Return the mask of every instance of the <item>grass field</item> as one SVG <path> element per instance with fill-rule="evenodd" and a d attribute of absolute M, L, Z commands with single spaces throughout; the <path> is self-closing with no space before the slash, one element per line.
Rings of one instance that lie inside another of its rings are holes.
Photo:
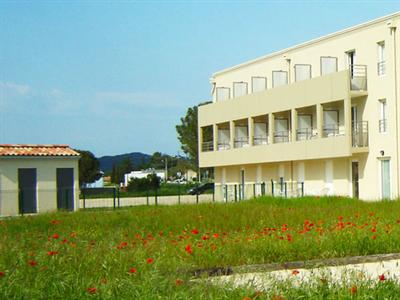
<path fill-rule="evenodd" d="M 192 271 L 197 269 L 337 257 L 383 253 L 400 252 L 400 201 L 368 203 L 350 199 L 331 198 L 274 199 L 266 198 L 238 203 L 148 207 L 138 207 L 113 211 L 103 210 L 48 214 L 0 220 L 0 298 L 50 299 L 57 298 L 79 299 L 89 297 L 139 299 L 167 298 L 174 299 L 202 298 L 253 299 L 268 298 L 280 295 L 286 298 L 351 298 L 355 296 L 369 298 L 374 295 L 384 295 L 388 298 L 400 294 L 400 287 L 389 281 L 379 282 L 378 286 L 358 285 L 355 294 L 346 287 L 327 287 L 325 282 L 313 287 L 305 286 L 299 289 L 290 289 L 277 282 L 276 291 L 260 293 L 249 288 L 233 289 L 211 285 L 206 282 L 192 281 Z"/>

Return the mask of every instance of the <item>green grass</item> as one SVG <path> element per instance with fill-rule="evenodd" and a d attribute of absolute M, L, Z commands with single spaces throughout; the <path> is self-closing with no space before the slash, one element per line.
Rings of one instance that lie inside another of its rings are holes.
<path fill-rule="evenodd" d="M 274 295 L 266 293 L 258 296 L 249 288 L 236 289 L 214 286 L 206 283 L 190 282 L 192 270 L 206 268 L 244 265 L 383 253 L 400 252 L 400 201 L 369 203 L 349 199 L 333 198 L 274 199 L 268 198 L 229 204 L 213 204 L 147 207 L 138 207 L 113 211 L 108 210 L 82 211 L 74 213 L 57 213 L 0 220 L 0 273 L 0 298 L 23 298 L 30 299 L 69 298 L 74 299 L 87 297 L 140 299 L 167 298 L 175 299 L 202 298 L 241 299 L 245 296 L 268 299 Z M 282 293 L 291 298 L 319 298 L 317 290 L 324 288 L 329 298 L 352 297 L 347 287 L 320 287 L 311 288 L 305 286 L 300 289 L 282 288 Z M 382 284 L 381 292 L 387 295 L 396 295 L 400 290 L 398 286 L 388 281 Z M 370 297 L 374 288 L 360 285 L 356 295 Z M 96 287 L 95 293 L 91 295 L 87 288 Z M 136 273 L 128 272 L 134 268 Z M 150 257 L 153 261 L 148 263 Z"/>

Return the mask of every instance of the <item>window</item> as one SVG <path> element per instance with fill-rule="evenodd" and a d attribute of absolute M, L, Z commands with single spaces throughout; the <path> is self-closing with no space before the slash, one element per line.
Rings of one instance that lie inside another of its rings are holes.
<path fill-rule="evenodd" d="M 311 78 L 311 65 L 305 64 L 297 64 L 294 66 L 295 72 L 295 79 L 296 83 L 298 81 L 306 80 Z"/>
<path fill-rule="evenodd" d="M 219 101 L 224 101 L 229 99 L 230 97 L 230 89 L 225 87 L 217 87 L 216 90 L 216 100 Z"/>
<path fill-rule="evenodd" d="M 322 56 L 320 59 L 321 59 L 321 76 L 324 75 L 332 73 L 337 72 L 337 58 L 335 57 Z"/>
<path fill-rule="evenodd" d="M 384 133 L 387 132 L 387 104 L 386 99 L 381 99 L 379 100 L 380 106 L 380 112 L 379 127 L 379 131 L 380 133 Z"/>
<path fill-rule="evenodd" d="M 287 72 L 285 71 L 273 71 L 272 74 L 272 83 L 273 87 L 277 87 L 280 86 L 285 85 L 288 83 L 288 79 Z"/>
<path fill-rule="evenodd" d="M 233 97 L 235 98 L 243 96 L 247 94 L 248 92 L 248 87 L 247 82 L 234 82 L 233 85 Z"/>
<path fill-rule="evenodd" d="M 266 90 L 267 88 L 267 78 L 265 77 L 252 77 L 252 93 L 253 93 Z"/>
<path fill-rule="evenodd" d="M 383 41 L 377 43 L 378 49 L 378 60 L 377 67 L 378 75 L 380 76 L 385 74 L 385 42 Z"/>

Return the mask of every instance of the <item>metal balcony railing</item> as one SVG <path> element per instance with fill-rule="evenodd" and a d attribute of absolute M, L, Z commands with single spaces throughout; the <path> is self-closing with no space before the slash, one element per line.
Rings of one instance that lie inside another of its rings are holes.
<path fill-rule="evenodd" d="M 386 72 L 386 66 L 385 61 L 380 61 L 382 62 L 378 62 L 377 65 L 377 71 L 379 76 L 384 75 Z"/>
<path fill-rule="evenodd" d="M 352 147 L 368 147 L 369 143 L 368 134 L 368 121 L 361 121 L 357 122 L 353 122 L 352 125 Z"/>
<path fill-rule="evenodd" d="M 236 138 L 234 141 L 234 147 L 237 148 L 243 148 L 241 147 L 247 146 L 249 145 L 248 138 L 249 137 L 242 137 L 240 138 Z"/>
<path fill-rule="evenodd" d="M 290 142 L 290 131 L 275 131 L 274 136 L 274 141 L 275 143 L 279 143 Z"/>
<path fill-rule="evenodd" d="M 229 150 L 230 148 L 230 143 L 228 142 L 219 142 L 218 145 L 218 150 Z"/>
<path fill-rule="evenodd" d="M 379 132 L 382 133 L 387 132 L 387 119 L 383 119 L 379 120 Z"/>
<path fill-rule="evenodd" d="M 267 145 L 268 143 L 268 136 L 257 135 L 259 136 L 254 136 L 253 139 L 253 144 L 256 145 Z"/>
<path fill-rule="evenodd" d="M 316 136 L 313 133 L 313 129 L 311 128 L 298 128 L 296 132 L 296 137 L 298 141 L 303 140 L 308 140 L 313 138 Z"/>
<path fill-rule="evenodd" d="M 206 141 L 208 142 L 203 142 L 202 145 L 202 152 L 207 152 L 215 150 L 212 148 L 214 148 L 213 141 Z"/>
<path fill-rule="evenodd" d="M 350 80 L 351 90 L 358 91 L 366 91 L 367 89 L 367 66 L 365 65 L 351 65 L 349 66 L 351 78 Z"/>
<path fill-rule="evenodd" d="M 341 129 L 338 123 L 336 124 L 327 124 L 323 126 L 323 137 L 331 137 L 341 135 L 345 134 L 344 133 L 342 129 Z"/>

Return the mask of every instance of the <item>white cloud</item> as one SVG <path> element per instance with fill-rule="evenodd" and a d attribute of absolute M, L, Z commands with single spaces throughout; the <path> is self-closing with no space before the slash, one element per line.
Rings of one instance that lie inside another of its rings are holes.
<path fill-rule="evenodd" d="M 19 84 L 11 82 L 6 82 L 0 81 L 0 89 L 2 94 L 5 95 L 11 95 L 16 96 L 14 95 L 22 96 L 26 96 L 31 93 L 32 90 L 30 86 L 26 85 Z"/>

